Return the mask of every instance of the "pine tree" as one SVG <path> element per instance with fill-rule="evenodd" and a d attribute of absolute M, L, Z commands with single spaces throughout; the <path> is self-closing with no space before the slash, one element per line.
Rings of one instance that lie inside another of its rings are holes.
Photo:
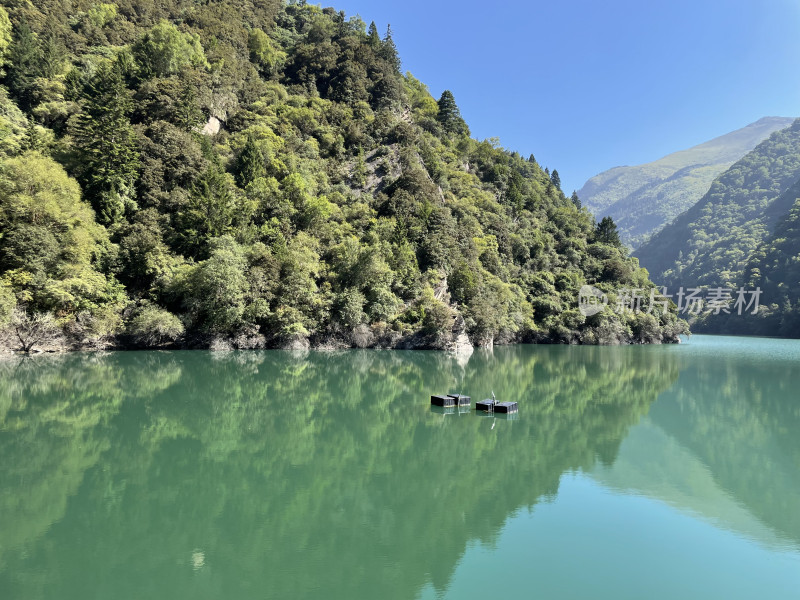
<path fill-rule="evenodd" d="M 241 188 L 245 188 L 248 184 L 257 178 L 266 176 L 266 171 L 265 158 L 261 149 L 252 136 L 248 136 L 247 140 L 236 162 L 236 175 L 237 183 Z"/>
<path fill-rule="evenodd" d="M 22 147 L 23 151 L 36 151 L 41 149 L 41 140 L 33 120 L 30 115 L 27 120 L 26 132 L 22 142 Z"/>
<path fill-rule="evenodd" d="M 380 56 L 388 63 L 392 66 L 397 75 L 401 73 L 402 64 L 395 44 L 392 35 L 391 25 L 388 25 L 386 34 L 381 44 Z"/>
<path fill-rule="evenodd" d="M 179 126 L 185 131 L 192 131 L 202 123 L 204 119 L 204 115 L 198 104 L 195 87 L 191 81 L 184 80 L 182 86 L 176 107 L 176 115 Z"/>
<path fill-rule="evenodd" d="M 41 49 L 36 36 L 25 21 L 23 20 L 16 29 L 15 35 L 9 51 L 8 60 L 8 71 L 7 82 L 10 90 L 16 98 L 19 106 L 23 111 L 29 111 L 34 105 L 35 79 L 41 75 Z"/>
<path fill-rule="evenodd" d="M 363 147 L 359 146 L 359 151 L 357 156 L 353 174 L 353 179 L 358 185 L 363 187 L 365 185 L 367 176 L 367 167 Z"/>
<path fill-rule="evenodd" d="M 442 94 L 438 102 L 438 110 L 437 119 L 447 133 L 469 133 L 466 124 L 462 117 L 453 95 L 451 91 L 445 90 Z"/>
<path fill-rule="evenodd" d="M 560 177 L 557 170 L 554 169 L 550 177 L 551 181 L 557 190 L 561 191 L 561 182 Z"/>
<path fill-rule="evenodd" d="M 56 36 L 51 33 L 45 37 L 40 45 L 39 68 L 41 76 L 50 79 L 54 78 L 62 73 L 63 66 L 67 55 L 66 50 Z"/>
<path fill-rule="evenodd" d="M 180 232 L 181 244 L 185 252 L 194 257 L 201 257 L 208 249 L 208 242 L 213 238 L 229 233 L 237 213 L 237 197 L 234 192 L 235 188 L 231 176 L 227 174 L 218 161 L 210 161 L 206 170 L 194 183 L 188 204 L 177 217 Z"/>
<path fill-rule="evenodd" d="M 596 224 L 594 235 L 596 241 L 606 244 L 617 246 L 621 245 L 616 224 L 610 216 L 605 216 L 600 222 Z"/>
<path fill-rule="evenodd" d="M 571 197 L 571 201 L 579 211 L 582 207 L 582 204 L 576 191 L 573 191 Z"/>
<path fill-rule="evenodd" d="M 100 222 L 104 224 L 113 224 L 121 219 L 127 206 L 131 204 L 138 170 L 138 151 L 135 133 L 129 120 L 133 105 L 117 63 L 101 66 L 89 87 L 89 95 L 75 132 L 75 140 L 81 156 L 81 171 L 78 176 L 88 199 L 94 207 Z"/>
<path fill-rule="evenodd" d="M 1 5 L 0 8 L 0 68 L 6 63 L 7 54 L 13 38 L 13 28 L 7 12 Z"/>
<path fill-rule="evenodd" d="M 376 50 L 380 49 L 381 45 L 381 41 L 376 24 L 373 20 L 370 24 L 368 32 L 368 42 L 371 47 Z"/>

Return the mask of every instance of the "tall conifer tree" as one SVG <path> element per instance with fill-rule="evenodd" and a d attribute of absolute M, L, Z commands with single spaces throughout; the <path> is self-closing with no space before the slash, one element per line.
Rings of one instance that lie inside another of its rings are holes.
<path fill-rule="evenodd" d="M 40 76 L 41 66 L 41 50 L 38 39 L 24 19 L 16 29 L 10 48 L 7 62 L 8 68 L 7 85 L 16 98 L 21 109 L 28 111 L 33 107 L 35 79 Z"/>
<path fill-rule="evenodd" d="M 561 192 L 561 182 L 560 177 L 557 170 L 554 169 L 550 177 L 552 183 L 555 187 L 557 189 Z"/>
<path fill-rule="evenodd" d="M 75 138 L 82 160 L 81 170 L 78 175 L 88 199 L 96 210 L 99 222 L 108 225 L 119 221 L 132 201 L 139 163 L 135 133 L 129 121 L 133 106 L 129 93 L 125 85 L 119 65 L 115 62 L 101 66 L 91 83 L 83 113 L 78 122 Z"/>
<path fill-rule="evenodd" d="M 397 48 L 393 40 L 391 26 L 388 24 L 386 34 L 381 45 L 381 50 L 380 54 L 383 59 L 392 66 L 397 74 L 400 74 L 402 65 Z"/>
<path fill-rule="evenodd" d="M 371 47 L 375 49 L 379 49 L 381 45 L 381 41 L 376 24 L 373 20 L 370 24 L 368 32 L 368 41 Z"/>
<path fill-rule="evenodd" d="M 468 129 L 466 124 L 455 101 L 454 97 L 451 91 L 445 90 L 442 94 L 438 102 L 439 109 L 437 119 L 441 124 L 445 131 L 452 133 L 468 133 Z"/>

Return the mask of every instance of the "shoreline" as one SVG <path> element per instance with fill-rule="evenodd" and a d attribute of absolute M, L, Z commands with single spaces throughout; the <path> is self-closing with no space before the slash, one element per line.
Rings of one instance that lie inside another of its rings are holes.
<path fill-rule="evenodd" d="M 61 343 L 38 345 L 28 352 L 0 344 L 0 356 L 29 356 L 43 354 L 63 354 L 79 352 L 190 351 L 210 351 L 214 352 L 260 350 L 321 351 L 335 351 L 364 349 L 375 350 L 424 350 L 458 354 L 470 354 L 477 349 L 490 349 L 496 346 L 525 345 L 570 345 L 603 346 L 664 345 L 684 343 L 679 336 L 675 339 L 640 341 L 630 336 L 587 343 L 578 337 L 566 340 L 543 335 L 506 339 L 492 339 L 491 343 L 473 344 L 464 333 L 454 337 L 416 334 L 405 336 L 385 336 L 380 339 L 375 339 L 366 344 L 336 336 L 298 336 L 289 339 L 268 341 L 262 336 L 244 338 L 226 337 L 197 337 L 172 343 L 156 345 L 143 345 L 130 342 L 121 337 L 82 343 L 66 340 Z"/>

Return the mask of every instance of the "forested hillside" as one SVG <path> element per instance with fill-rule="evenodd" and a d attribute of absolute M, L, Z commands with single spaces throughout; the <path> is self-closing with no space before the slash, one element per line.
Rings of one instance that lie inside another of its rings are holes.
<path fill-rule="evenodd" d="M 742 282 L 751 289 L 760 287 L 767 302 L 765 309 L 761 314 L 751 319 L 747 332 L 765 335 L 800 338 L 800 184 L 796 184 L 791 191 L 791 199 L 795 201 L 790 211 L 777 225 L 773 234 L 752 256 L 747 266 Z"/>
<path fill-rule="evenodd" d="M 701 199 L 716 178 L 771 134 L 792 124 L 793 118 L 765 117 L 745 127 L 686 150 L 678 151 L 653 162 L 629 167 L 617 167 L 591 178 L 578 193 L 583 202 L 598 218 L 609 215 L 617 222 L 622 241 L 636 249 L 666 225 Z"/>
<path fill-rule="evenodd" d="M 45 0 L 35 3 L 1 0 L 0 27 L 0 321 L 7 345 L 26 349 L 49 341 L 75 346 L 184 346 L 244 347 L 324 345 L 449 347 L 466 336 L 475 344 L 516 341 L 583 342 L 674 341 L 685 325 L 659 308 L 652 314 L 617 314 L 611 308 L 619 288 L 653 288 L 646 275 L 624 252 L 609 227 L 598 228 L 589 213 L 560 191 L 558 175 L 491 142 L 473 140 L 450 91 L 437 99 L 411 74 L 404 75 L 391 33 L 332 9 L 275 0 L 122 0 L 100 4 L 83 0 Z M 578 289 L 588 282 L 610 293 L 613 302 L 603 312 L 587 319 L 577 310 Z"/>
<path fill-rule="evenodd" d="M 736 283 L 750 290 L 761 289 L 762 305 L 756 315 L 723 314 L 707 317 L 698 323 L 699 330 L 714 333 L 732 333 L 782 337 L 800 338 L 800 181 L 784 194 L 786 200 L 795 202 L 790 211 L 776 225 L 773 234 L 750 256 L 744 271 Z"/>
<path fill-rule="evenodd" d="M 635 253 L 654 278 L 673 289 L 695 287 L 761 290 L 758 314 L 738 314 L 738 310 L 702 315 L 694 328 L 702 332 L 800 337 L 800 225 L 800 119 L 789 128 L 774 134 L 715 181 L 710 190 L 702 200 Z"/>

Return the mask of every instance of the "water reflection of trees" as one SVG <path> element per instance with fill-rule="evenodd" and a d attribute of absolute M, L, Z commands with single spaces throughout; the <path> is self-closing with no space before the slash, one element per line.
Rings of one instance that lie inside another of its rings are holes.
<path fill-rule="evenodd" d="M 612 462 L 627 431 L 678 376 L 673 352 L 656 359 L 642 348 L 511 347 L 474 355 L 467 363 L 439 353 L 373 351 L 295 355 L 286 352 L 240 353 L 134 353 L 70 356 L 20 364 L 0 362 L 0 531 L 0 587 L 23 597 L 130 597 L 413 597 L 428 580 L 442 590 L 470 539 L 492 543 L 509 513 L 555 495 L 563 472 L 593 466 L 597 460 Z M 457 389 L 477 396 L 490 393 L 522 403 L 520 419 L 491 425 L 484 417 L 432 414 L 426 401 L 431 392 Z"/>

